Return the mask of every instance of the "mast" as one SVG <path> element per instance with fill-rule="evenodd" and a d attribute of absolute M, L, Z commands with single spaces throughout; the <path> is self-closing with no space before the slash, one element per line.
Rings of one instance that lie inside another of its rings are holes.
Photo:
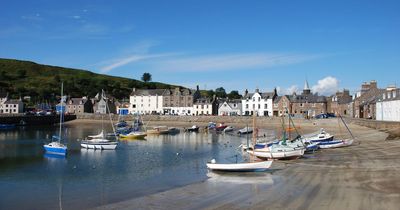
<path fill-rule="evenodd" d="M 255 119 L 256 114 L 254 110 L 253 113 L 253 131 L 252 135 L 253 145 L 253 151 L 255 151 L 256 143 L 256 137 L 257 133 L 256 135 Z M 254 156 L 253 158 L 253 162 L 254 162 L 255 158 Z"/>
<path fill-rule="evenodd" d="M 62 135 L 61 131 L 62 133 L 62 128 L 63 112 L 64 112 L 63 109 L 63 83 L 62 81 L 61 88 L 61 101 L 60 99 L 61 109 L 60 117 L 59 128 L 59 136 L 58 140 L 59 144 L 61 141 Z"/>
<path fill-rule="evenodd" d="M 340 113 L 339 116 L 346 128 L 350 134 L 353 139 L 355 139 L 352 133 L 343 119 Z"/>

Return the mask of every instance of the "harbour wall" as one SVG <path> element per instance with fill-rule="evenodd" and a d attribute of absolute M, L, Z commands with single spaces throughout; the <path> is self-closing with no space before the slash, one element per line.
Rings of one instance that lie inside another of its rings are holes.
<path fill-rule="evenodd" d="M 1 115 L 0 116 L 0 124 L 11 124 L 28 126 L 31 125 L 45 125 L 58 123 L 60 119 L 58 115 L 46 115 L 42 116 L 36 115 L 32 115 L 12 114 L 3 114 Z M 69 121 L 74 120 L 76 119 L 76 115 L 65 115 L 64 117 L 64 121 Z"/>

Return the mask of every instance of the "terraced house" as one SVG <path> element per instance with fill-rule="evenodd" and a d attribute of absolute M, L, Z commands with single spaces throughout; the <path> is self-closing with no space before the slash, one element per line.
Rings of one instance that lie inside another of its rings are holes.
<path fill-rule="evenodd" d="M 178 87 L 174 89 L 138 89 L 134 88 L 130 96 L 130 104 L 129 111 L 132 115 L 133 113 L 148 114 L 156 114 L 179 115 L 193 115 L 193 109 L 194 101 L 200 98 L 200 94 L 199 89 L 195 90 L 180 88 Z"/>
<path fill-rule="evenodd" d="M 260 89 L 256 89 L 254 93 L 250 93 L 246 90 L 242 99 L 242 115 L 243 115 L 247 116 L 251 114 L 252 116 L 255 111 L 257 116 L 272 116 L 273 114 L 273 102 L 276 97 L 277 97 L 277 92 L 275 88 L 273 92 L 265 92 L 263 93 L 258 90 Z"/>

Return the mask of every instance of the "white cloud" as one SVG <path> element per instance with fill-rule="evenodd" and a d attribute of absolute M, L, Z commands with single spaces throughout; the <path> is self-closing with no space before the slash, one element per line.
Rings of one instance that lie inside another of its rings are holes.
<path fill-rule="evenodd" d="M 161 54 L 143 55 L 139 55 L 135 54 L 130 56 L 118 59 L 111 61 L 111 64 L 101 68 L 101 72 L 104 73 L 108 72 L 116 68 L 132 63 L 148 59 L 155 58 L 157 58 L 169 56 L 172 54 Z"/>
<path fill-rule="evenodd" d="M 328 76 L 318 81 L 317 85 L 315 85 L 312 87 L 312 91 L 315 93 L 319 93 L 321 95 L 331 95 L 335 93 L 339 88 L 339 82 L 337 78 L 330 76 Z"/>
<path fill-rule="evenodd" d="M 156 64 L 156 67 L 165 70 L 181 72 L 188 72 L 221 71 L 234 70 L 252 68 L 267 68 L 275 66 L 293 64 L 303 62 L 310 60 L 315 59 L 320 56 L 315 55 L 297 54 L 284 54 L 262 53 L 242 53 L 240 54 L 222 54 L 216 55 L 196 56 L 172 59 L 161 61 Z"/>
<path fill-rule="evenodd" d="M 278 95 L 292 95 L 295 91 L 295 93 L 299 93 L 299 89 L 297 85 L 293 85 L 287 88 L 283 88 L 279 86 L 277 87 L 276 87 Z"/>

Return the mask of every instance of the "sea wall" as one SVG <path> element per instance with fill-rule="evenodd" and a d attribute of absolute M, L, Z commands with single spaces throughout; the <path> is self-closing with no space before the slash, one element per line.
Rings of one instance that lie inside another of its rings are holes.
<path fill-rule="evenodd" d="M 389 133 L 389 135 L 388 140 L 395 139 L 399 139 L 400 137 L 400 122 L 386 121 L 380 121 L 368 119 L 361 119 L 351 118 L 353 119 L 348 119 L 350 122 L 358 125 L 383 131 Z"/>
<path fill-rule="evenodd" d="M 0 124 L 6 124 L 27 125 L 40 125 L 53 124 L 58 123 L 60 119 L 58 115 L 45 115 L 43 116 L 33 115 L 13 114 L 4 114 L 0 115 Z M 64 121 L 70 121 L 76 119 L 76 115 L 68 115 L 64 116 Z"/>

